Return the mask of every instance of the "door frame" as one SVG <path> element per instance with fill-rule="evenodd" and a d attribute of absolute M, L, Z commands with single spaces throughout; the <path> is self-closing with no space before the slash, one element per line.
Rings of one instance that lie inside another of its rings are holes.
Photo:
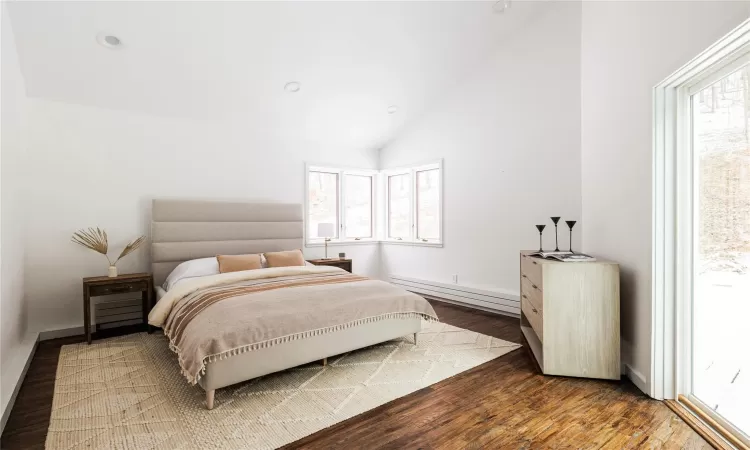
<path fill-rule="evenodd" d="M 678 368 L 689 367 L 691 348 L 686 338 L 690 333 L 685 325 L 691 323 L 693 249 L 693 232 L 695 215 L 693 214 L 694 172 L 692 149 L 690 95 L 692 88 L 721 73 L 724 68 L 750 51 L 750 19 L 748 19 L 691 61 L 653 88 L 653 115 L 652 208 L 652 299 L 650 395 L 657 399 L 675 399 L 691 385 L 689 374 Z"/>
<path fill-rule="evenodd" d="M 694 202 L 697 189 L 695 181 L 697 166 L 692 147 L 692 94 L 740 67 L 750 55 L 750 18 L 654 88 L 653 166 L 652 171 L 653 194 L 652 201 L 652 337 L 650 396 L 659 399 L 677 399 L 680 394 L 692 399 L 692 317 L 694 249 L 697 238 L 695 233 L 697 217 Z M 710 415 L 723 425 L 737 433 L 740 440 L 746 440 L 746 436 L 711 411 Z"/>

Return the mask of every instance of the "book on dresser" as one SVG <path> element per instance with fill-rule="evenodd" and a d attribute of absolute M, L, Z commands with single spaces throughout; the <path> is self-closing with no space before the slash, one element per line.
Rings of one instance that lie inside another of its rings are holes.
<path fill-rule="evenodd" d="M 552 259 L 557 260 L 563 262 L 593 262 L 597 260 L 589 255 L 581 253 L 576 253 L 568 251 L 554 251 L 548 252 L 538 251 L 530 254 L 530 256 L 535 257 L 539 257 L 547 259 Z"/>
<path fill-rule="evenodd" d="M 521 251 L 520 257 L 521 331 L 539 367 L 544 374 L 607 379 L 620 379 L 620 300 L 619 267 L 617 263 L 598 260 L 573 264 L 531 256 L 535 251 Z"/>

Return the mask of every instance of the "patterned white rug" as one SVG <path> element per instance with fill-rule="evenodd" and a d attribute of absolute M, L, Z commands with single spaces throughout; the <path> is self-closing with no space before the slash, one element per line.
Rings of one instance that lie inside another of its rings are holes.
<path fill-rule="evenodd" d="M 263 377 L 216 391 L 216 408 L 210 411 L 204 407 L 205 392 L 199 387 L 189 385 L 181 375 L 176 359 L 162 335 L 141 333 L 96 342 L 90 346 L 83 344 L 64 346 L 61 351 L 56 378 L 50 425 L 46 443 L 47 449 L 261 449 L 281 446 L 515 350 L 519 345 L 445 324 L 424 322 L 417 347 L 409 337 L 331 358 L 327 367 L 314 363 Z"/>

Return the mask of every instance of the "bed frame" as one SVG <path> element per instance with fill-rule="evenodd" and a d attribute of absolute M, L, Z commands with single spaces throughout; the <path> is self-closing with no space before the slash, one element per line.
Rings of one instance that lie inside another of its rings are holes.
<path fill-rule="evenodd" d="M 180 263 L 188 260 L 214 256 L 218 254 L 242 254 L 303 249 L 303 207 L 298 204 L 230 202 L 190 200 L 156 200 L 152 203 L 152 269 L 155 285 L 160 286 L 172 270 Z M 198 383 L 206 392 L 206 404 L 209 410 L 214 406 L 215 390 L 264 375 L 319 360 L 325 365 L 328 357 L 413 334 L 415 343 L 422 323 L 419 318 L 384 320 L 245 353 L 207 364 L 205 374 Z"/>

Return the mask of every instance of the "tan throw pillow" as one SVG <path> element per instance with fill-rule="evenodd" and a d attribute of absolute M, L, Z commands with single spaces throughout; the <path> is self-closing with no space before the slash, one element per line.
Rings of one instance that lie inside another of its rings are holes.
<path fill-rule="evenodd" d="M 288 251 L 264 253 L 264 256 L 267 262 L 268 268 L 278 267 L 301 266 L 305 265 L 304 257 L 300 249 Z"/>
<path fill-rule="evenodd" d="M 219 272 L 224 273 L 249 270 L 262 269 L 260 254 L 246 254 L 244 255 L 217 255 L 217 258 L 219 266 Z"/>

